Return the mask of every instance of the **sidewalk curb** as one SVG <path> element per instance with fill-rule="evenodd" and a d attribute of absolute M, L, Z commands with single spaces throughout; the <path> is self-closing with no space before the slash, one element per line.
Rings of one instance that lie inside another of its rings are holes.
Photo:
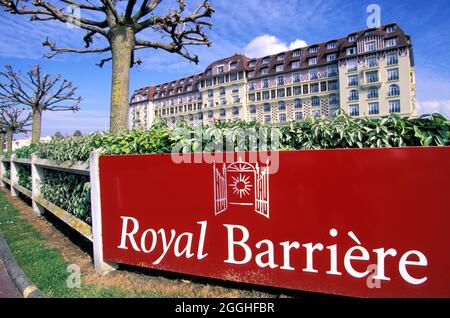
<path fill-rule="evenodd" d="M 0 230 L 0 256 L 9 275 L 12 281 L 17 288 L 21 295 L 25 298 L 46 298 L 45 294 L 44 294 L 34 285 L 31 282 L 23 271 L 18 265 L 3 235 Z"/>

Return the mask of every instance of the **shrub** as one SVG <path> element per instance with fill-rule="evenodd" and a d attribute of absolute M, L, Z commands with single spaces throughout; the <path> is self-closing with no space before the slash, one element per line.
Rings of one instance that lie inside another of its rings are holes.
<path fill-rule="evenodd" d="M 31 170 L 31 166 L 27 165 L 17 165 L 18 183 L 18 184 L 31 191 L 32 191 L 32 183 Z"/>
<path fill-rule="evenodd" d="M 40 147 L 40 143 L 33 143 L 28 146 L 26 146 L 16 149 L 14 152 L 17 158 L 26 159 L 31 159 L 31 155 L 36 152 L 39 148 Z"/>

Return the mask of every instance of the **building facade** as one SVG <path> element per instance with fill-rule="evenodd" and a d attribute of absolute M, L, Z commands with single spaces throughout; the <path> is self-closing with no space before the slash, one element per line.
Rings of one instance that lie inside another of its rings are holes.
<path fill-rule="evenodd" d="M 193 125 L 211 123 L 218 119 L 236 119 L 251 120 L 267 124 L 282 124 L 310 117 L 330 117 L 340 108 L 353 117 L 377 117 L 394 113 L 404 116 L 416 116 L 414 63 L 411 38 L 395 23 L 376 28 L 352 33 L 345 37 L 260 58 L 251 58 L 239 54 L 214 62 L 207 67 L 205 72 L 158 85 L 145 87 L 135 91 L 130 102 L 129 121 L 130 129 L 141 128 L 148 128 L 156 117 L 164 117 L 169 125 L 173 125 L 178 121 L 184 121 Z"/>

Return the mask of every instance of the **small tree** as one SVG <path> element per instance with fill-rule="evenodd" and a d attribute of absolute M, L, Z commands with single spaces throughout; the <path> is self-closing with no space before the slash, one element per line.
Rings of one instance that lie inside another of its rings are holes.
<path fill-rule="evenodd" d="M 40 65 L 37 65 L 28 71 L 25 76 L 19 72 L 15 72 L 10 65 L 5 65 L 6 71 L 0 73 L 0 99 L 6 103 L 15 104 L 20 104 L 31 108 L 33 126 L 32 127 L 32 142 L 39 142 L 41 134 L 42 113 L 45 111 L 78 111 L 81 97 L 75 97 L 75 92 L 77 88 L 72 86 L 72 83 L 62 78 L 60 74 L 56 75 L 53 79 L 49 74 L 42 74 Z"/>
<path fill-rule="evenodd" d="M 54 134 L 53 139 L 62 139 L 64 137 L 60 131 L 58 131 Z"/>
<path fill-rule="evenodd" d="M 139 6 L 136 0 L 128 0 L 124 1 L 112 0 L 93 1 L 61 0 L 67 5 L 80 11 L 79 17 L 70 14 L 67 8 L 58 8 L 50 1 L 37 0 L 33 1 L 15 0 L 0 0 L 0 5 L 4 6 L 6 11 L 12 14 L 29 15 L 32 21 L 43 21 L 54 20 L 75 25 L 87 31 L 83 39 L 85 43 L 85 49 L 73 48 L 58 48 L 55 43 L 46 39 L 43 44 L 50 48 L 51 52 L 46 56 L 50 58 L 57 54 L 66 52 L 81 53 L 100 53 L 111 52 L 111 56 L 101 60 L 98 65 L 102 66 L 107 61 L 112 60 L 112 83 L 110 113 L 110 130 L 115 133 L 128 129 L 129 75 L 130 69 L 135 63 L 140 63 L 140 59 L 135 59 L 134 51 L 148 48 L 161 49 L 171 53 L 176 53 L 193 62 L 198 63 L 198 56 L 190 54 L 187 48 L 194 45 L 208 45 L 212 44 L 203 30 L 205 26 L 212 27 L 211 23 L 203 20 L 212 16 L 214 10 L 206 0 L 202 1 L 189 13 L 185 14 L 186 5 L 184 0 L 176 0 L 177 8 L 170 10 L 165 14 L 158 14 L 157 9 L 163 0 L 141 0 Z M 147 29 L 151 29 L 161 35 L 160 40 L 149 40 L 141 38 L 137 38 L 137 34 Z M 109 45 L 103 47 L 91 48 L 96 35 L 106 38 Z M 90 19 L 89 14 L 103 17 L 96 20 Z"/>
<path fill-rule="evenodd" d="M 12 146 L 13 138 L 14 134 L 28 131 L 27 127 L 31 126 L 31 120 L 32 116 L 31 112 L 27 112 L 22 108 L 17 108 L 12 106 L 8 106 L 0 109 L 0 127 L 6 132 L 7 144 L 7 151 L 12 151 Z"/>
<path fill-rule="evenodd" d="M 75 137 L 81 137 L 82 136 L 82 132 L 80 130 L 76 130 L 73 135 Z"/>

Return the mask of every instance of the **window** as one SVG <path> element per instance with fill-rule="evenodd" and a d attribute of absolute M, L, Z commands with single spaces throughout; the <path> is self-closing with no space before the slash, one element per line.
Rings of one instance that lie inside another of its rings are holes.
<path fill-rule="evenodd" d="M 233 85 L 232 88 L 232 93 L 238 93 L 239 91 L 239 86 L 237 85 Z"/>
<path fill-rule="evenodd" d="M 359 116 L 359 105 L 350 105 L 349 109 L 350 111 L 350 116 Z"/>
<path fill-rule="evenodd" d="M 263 107 L 264 108 L 264 112 L 270 112 L 271 110 L 271 105 L 269 103 L 265 103 Z"/>
<path fill-rule="evenodd" d="M 334 80 L 333 81 L 329 81 L 328 84 L 328 90 L 337 90 L 338 88 L 338 81 Z"/>
<path fill-rule="evenodd" d="M 356 47 L 350 47 L 346 49 L 346 54 L 349 55 L 355 55 L 357 51 Z"/>
<path fill-rule="evenodd" d="M 391 53 L 388 53 L 387 56 L 387 65 L 394 65 L 398 64 L 398 54 L 395 52 Z"/>
<path fill-rule="evenodd" d="M 264 64 L 268 64 L 270 61 L 270 57 L 265 57 L 264 59 L 263 57 L 262 63 Z"/>
<path fill-rule="evenodd" d="M 300 74 L 298 73 L 293 73 L 292 76 L 293 83 L 299 83 L 300 81 Z"/>
<path fill-rule="evenodd" d="M 389 112 L 392 113 L 400 113 L 401 109 L 400 108 L 400 101 L 398 100 L 393 100 L 395 101 L 390 101 L 389 104 Z"/>
<path fill-rule="evenodd" d="M 353 42 L 357 40 L 357 35 L 353 34 L 354 35 L 349 35 L 348 40 L 349 42 Z"/>
<path fill-rule="evenodd" d="M 255 96 L 256 97 L 254 93 L 253 94 L 249 94 L 248 97 L 249 100 L 251 101 L 255 101 L 256 100 Z"/>
<path fill-rule="evenodd" d="M 329 77 L 334 77 L 338 75 L 338 69 L 336 65 L 331 65 L 333 66 L 328 66 L 327 71 L 328 78 Z"/>
<path fill-rule="evenodd" d="M 319 97 L 312 97 L 311 102 L 313 107 L 317 107 L 320 106 L 320 101 Z"/>
<path fill-rule="evenodd" d="M 304 86 L 303 84 L 303 94 L 308 94 L 308 90 L 309 86 L 305 84 Z"/>
<path fill-rule="evenodd" d="M 267 75 L 268 73 L 268 69 L 266 66 L 265 68 L 261 68 L 261 74 L 263 75 Z"/>
<path fill-rule="evenodd" d="M 394 25 L 386 27 L 386 31 L 387 33 L 391 33 L 395 32 L 396 28 L 396 27 L 397 26 Z"/>
<path fill-rule="evenodd" d="M 388 81 L 394 81 L 399 79 L 399 71 L 396 67 L 395 69 L 389 69 L 388 72 Z"/>
<path fill-rule="evenodd" d="M 193 118 L 193 114 L 189 114 L 189 118 L 188 116 L 189 120 L 189 121 L 193 121 L 194 117 Z"/>
<path fill-rule="evenodd" d="M 308 61 L 308 65 L 316 65 L 317 63 L 317 57 L 311 57 L 313 58 L 309 58 Z"/>
<path fill-rule="evenodd" d="M 352 72 L 357 71 L 357 61 L 355 60 L 351 60 L 347 61 L 347 68 L 348 72 Z"/>
<path fill-rule="evenodd" d="M 278 110 L 281 111 L 285 111 L 286 109 L 286 103 L 283 101 L 279 101 L 278 104 Z"/>
<path fill-rule="evenodd" d="M 250 105 L 250 112 L 251 114 L 255 114 L 257 111 L 256 106 L 254 105 Z"/>
<path fill-rule="evenodd" d="M 299 57 L 301 54 L 301 50 L 296 50 L 292 53 L 293 57 Z"/>
<path fill-rule="evenodd" d="M 369 103 L 368 106 L 369 111 L 369 115 L 378 115 L 379 113 L 379 103 L 377 102 L 373 102 L 375 103 Z"/>
<path fill-rule="evenodd" d="M 348 86 L 357 86 L 358 84 L 358 76 L 356 75 L 350 75 L 352 76 L 348 76 Z"/>
<path fill-rule="evenodd" d="M 318 51 L 318 46 L 313 46 L 309 48 L 309 52 L 310 54 L 317 53 Z"/>
<path fill-rule="evenodd" d="M 316 110 L 312 112 L 312 116 L 315 118 L 320 118 L 321 116 L 321 114 L 320 110 Z"/>
<path fill-rule="evenodd" d="M 220 95 L 225 95 L 225 87 L 220 87 L 219 90 Z"/>
<path fill-rule="evenodd" d="M 388 96 L 399 96 L 400 94 L 400 87 L 398 85 L 394 84 L 392 85 L 390 85 L 389 88 L 388 92 Z"/>
<path fill-rule="evenodd" d="M 335 94 L 331 94 L 330 97 L 329 101 L 330 105 L 333 105 L 334 106 L 339 104 L 338 96 Z"/>
<path fill-rule="evenodd" d="M 294 95 L 299 96 L 297 95 L 301 95 L 301 86 L 297 86 L 295 87 L 294 88 Z"/>
<path fill-rule="evenodd" d="M 286 114 L 279 114 L 279 122 L 281 123 L 285 123 L 287 121 Z"/>
<path fill-rule="evenodd" d="M 233 107 L 232 111 L 232 115 L 236 116 L 239 115 L 239 108 L 237 107 Z"/>
<path fill-rule="evenodd" d="M 190 86 L 187 86 L 187 91 L 192 91 L 192 85 L 188 85 Z"/>
<path fill-rule="evenodd" d="M 267 79 L 263 79 L 262 82 L 262 87 L 264 88 L 268 88 L 269 86 L 269 80 Z"/>
<path fill-rule="evenodd" d="M 238 74 L 237 73 L 233 73 L 231 74 L 230 75 L 230 81 L 236 81 L 238 78 Z"/>
<path fill-rule="evenodd" d="M 269 115 L 264 115 L 264 123 L 266 124 L 270 124 L 271 122 L 271 116 Z"/>
<path fill-rule="evenodd" d="M 349 93 L 349 101 L 355 101 L 359 100 L 359 92 L 356 90 L 351 90 Z"/>
<path fill-rule="evenodd" d="M 212 118 L 213 116 L 213 111 L 208 111 L 208 118 Z"/>
<path fill-rule="evenodd" d="M 220 115 L 221 117 L 225 117 L 226 115 L 226 110 L 223 108 L 221 108 L 220 111 Z"/>
<path fill-rule="evenodd" d="M 327 82 L 321 82 L 320 85 L 320 91 L 322 92 L 327 91 Z"/>
<path fill-rule="evenodd" d="M 208 97 L 213 97 L 213 90 L 212 89 L 208 89 Z"/>
<path fill-rule="evenodd" d="M 250 78 L 254 77 L 255 75 L 254 71 L 249 71 L 247 76 Z"/>
<path fill-rule="evenodd" d="M 309 73 L 310 77 L 310 80 L 317 80 L 318 78 L 318 70 L 316 69 L 312 69 L 312 71 L 311 69 Z"/>
<path fill-rule="evenodd" d="M 330 62 L 335 61 L 337 56 L 336 53 L 331 53 L 333 54 L 328 54 L 327 57 L 327 61 Z"/>
<path fill-rule="evenodd" d="M 238 64 L 237 62 L 234 62 L 230 64 L 230 70 L 233 70 L 237 68 Z"/>
<path fill-rule="evenodd" d="M 283 61 L 285 59 L 285 55 L 283 52 L 282 54 L 278 54 L 276 58 L 278 62 L 279 61 Z"/>
<path fill-rule="evenodd" d="M 257 61 L 253 60 L 249 62 L 248 66 L 251 67 L 255 67 L 256 66 L 256 62 Z"/>
<path fill-rule="evenodd" d="M 217 69 L 217 73 L 222 74 L 220 73 L 224 73 L 224 66 L 218 66 Z"/>
<path fill-rule="evenodd" d="M 265 91 L 262 93 L 262 97 L 264 101 L 265 100 L 270 99 L 270 93 L 269 91 Z"/>
<path fill-rule="evenodd" d="M 240 97 L 238 96 L 233 96 L 232 99 L 233 103 L 240 103 Z"/>
<path fill-rule="evenodd" d="M 378 66 L 378 60 L 376 56 L 370 56 L 366 58 L 366 66 L 369 67 L 369 68 Z"/>
<path fill-rule="evenodd" d="M 285 90 L 284 88 L 282 89 L 278 89 L 277 92 L 277 97 L 280 98 L 284 98 L 285 96 Z"/>
<path fill-rule="evenodd" d="M 319 85 L 318 83 L 314 83 L 310 85 L 310 89 L 311 93 L 318 93 L 319 91 Z"/>
<path fill-rule="evenodd" d="M 203 119 L 203 114 L 204 113 L 200 112 L 198 114 L 198 119 L 201 120 Z"/>
<path fill-rule="evenodd" d="M 284 76 L 278 76 L 277 79 L 277 85 L 284 85 L 285 83 L 285 81 Z"/>
<path fill-rule="evenodd" d="M 396 38 L 391 38 L 386 40 L 385 41 L 385 47 L 387 48 L 396 46 L 397 44 Z"/>
<path fill-rule="evenodd" d="M 280 72 L 284 70 L 284 65 L 283 64 L 279 64 L 277 65 L 276 66 L 276 72 Z"/>
<path fill-rule="evenodd" d="M 295 109 L 301 109 L 302 107 L 302 103 L 301 99 L 295 99 L 294 104 Z"/>
<path fill-rule="evenodd" d="M 365 50 L 366 52 L 375 51 L 376 49 L 376 41 L 367 41 L 365 44 Z"/>
<path fill-rule="evenodd" d="M 303 118 L 303 113 L 301 112 L 295 112 L 295 120 L 302 120 Z"/>
<path fill-rule="evenodd" d="M 366 73 L 367 83 L 375 83 L 379 81 L 378 72 L 379 71 L 375 71 L 371 72 L 368 72 Z"/>
<path fill-rule="evenodd" d="M 212 103 L 214 103 L 213 100 L 208 100 L 208 105 L 209 107 L 213 107 L 214 104 Z"/>
<path fill-rule="evenodd" d="M 296 69 L 300 67 L 300 61 L 293 61 L 292 64 L 292 69 Z"/>
<path fill-rule="evenodd" d="M 331 42 L 330 41 L 327 45 L 327 49 L 333 49 L 337 47 L 337 42 L 335 41 Z"/>
<path fill-rule="evenodd" d="M 226 105 L 227 103 L 226 98 L 220 98 L 220 105 Z"/>
<path fill-rule="evenodd" d="M 210 76 L 211 74 L 212 76 L 212 69 L 208 69 L 207 71 L 206 69 L 206 75 Z"/>
<path fill-rule="evenodd" d="M 369 88 L 367 98 L 370 99 L 377 99 L 379 96 L 378 88 L 374 87 L 370 87 L 372 88 Z"/>

